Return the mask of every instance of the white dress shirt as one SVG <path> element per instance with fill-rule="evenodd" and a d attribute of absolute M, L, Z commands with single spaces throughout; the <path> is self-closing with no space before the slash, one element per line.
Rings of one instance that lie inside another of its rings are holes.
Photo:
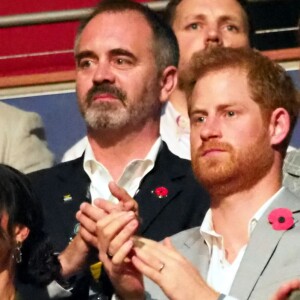
<path fill-rule="evenodd" d="M 240 249 L 238 255 L 232 263 L 227 262 L 224 245 L 223 237 L 214 230 L 212 220 L 212 212 L 210 208 L 206 214 L 202 224 L 200 228 L 200 233 L 206 242 L 208 246 L 211 257 L 208 272 L 207 279 L 207 283 L 214 289 L 218 292 L 223 294 L 228 295 L 237 272 L 247 247 L 247 244 Z M 255 214 L 250 220 L 248 224 L 248 230 L 249 238 L 254 229 L 258 222 L 261 217 L 277 196 L 284 188 L 282 188 L 277 192 L 266 202 L 263 205 Z M 234 297 L 226 296 L 225 299 L 235 299 Z"/>
<path fill-rule="evenodd" d="M 64 162 L 79 158 L 80 157 L 81 157 L 85 150 L 88 143 L 88 139 L 87 136 L 85 136 L 78 141 L 65 152 L 62 158 L 61 162 Z"/>
<path fill-rule="evenodd" d="M 131 197 L 133 197 L 137 191 L 139 187 L 141 181 L 153 168 L 162 142 L 160 137 L 158 138 L 153 145 L 148 153 L 144 159 L 136 159 L 128 163 L 128 164 L 124 169 L 122 174 L 116 182 L 120 187 L 124 188 Z M 83 166 L 84 170 L 87 174 L 91 180 L 90 191 L 92 202 L 92 204 L 95 199 L 100 198 L 116 203 L 119 201 L 114 197 L 112 196 L 109 190 L 108 185 L 110 181 L 114 181 L 112 177 L 108 170 L 100 162 L 96 160 L 90 144 L 88 142 L 84 156 L 84 161 Z"/>

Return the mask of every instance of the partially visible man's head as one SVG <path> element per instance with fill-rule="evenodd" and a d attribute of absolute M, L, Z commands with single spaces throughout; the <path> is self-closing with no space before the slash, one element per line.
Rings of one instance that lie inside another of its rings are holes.
<path fill-rule="evenodd" d="M 166 11 L 166 19 L 172 27 L 177 37 L 180 49 L 180 58 L 179 71 L 183 70 L 187 67 L 192 55 L 200 50 L 215 46 L 224 47 L 249 47 L 249 22 L 246 7 L 246 2 L 243 0 L 171 0 L 168 5 Z"/>
<path fill-rule="evenodd" d="M 192 60 L 189 72 L 181 75 L 180 82 L 187 95 L 191 125 L 191 142 L 193 167 L 198 178 L 210 189 L 220 187 L 219 192 L 229 193 L 230 192 L 249 188 L 268 173 L 273 164 L 276 151 L 280 154 L 282 160 L 289 142 L 291 135 L 299 113 L 299 100 L 297 91 L 285 70 L 257 52 L 249 49 L 215 48 L 195 54 Z"/>
<path fill-rule="evenodd" d="M 184 2 L 189 2 L 186 0 L 170 0 L 166 8 L 165 13 L 165 17 L 167 22 L 168 22 L 172 27 L 174 23 L 177 16 L 181 14 L 180 9 L 177 9 L 179 5 L 180 4 Z M 243 12 L 242 13 L 246 28 L 250 29 L 250 23 L 248 13 L 248 5 L 246 0 L 233 0 L 233 1 L 241 6 Z M 202 3 L 204 4 L 208 3 L 203 1 Z M 208 1 L 211 3 L 215 0 L 211 0 L 213 1 Z M 197 2 L 201 2 L 201 0 L 200 1 Z M 223 2 L 218 2 L 221 3 Z"/>
<path fill-rule="evenodd" d="M 210 73 L 215 71 L 219 71 L 229 69 L 238 69 L 246 72 L 251 98 L 254 101 L 260 106 L 262 113 L 268 117 L 270 116 L 271 112 L 278 108 L 282 107 L 289 113 L 291 126 L 289 135 L 285 141 L 286 146 L 288 145 L 290 136 L 297 121 L 299 114 L 299 97 L 298 92 L 292 80 L 283 67 L 264 56 L 255 50 L 239 48 L 235 49 L 229 48 L 225 49 L 210 49 L 207 51 L 196 53 L 193 58 L 191 63 L 190 72 L 184 73 L 180 79 L 189 99 L 194 89 L 196 82 Z M 191 102 L 188 102 L 190 108 Z"/>
<path fill-rule="evenodd" d="M 75 55 L 77 67 L 77 91 L 80 109 L 90 128 L 120 128 L 132 124 L 142 124 L 148 119 L 159 118 L 161 105 L 160 100 L 162 85 L 161 80 L 165 75 L 165 70 L 171 66 L 175 69 L 179 59 L 179 51 L 176 38 L 170 27 L 163 22 L 156 14 L 143 5 L 129 1 L 117 1 L 107 0 L 101 2 L 89 18 L 83 21 L 79 29 L 75 45 Z"/>

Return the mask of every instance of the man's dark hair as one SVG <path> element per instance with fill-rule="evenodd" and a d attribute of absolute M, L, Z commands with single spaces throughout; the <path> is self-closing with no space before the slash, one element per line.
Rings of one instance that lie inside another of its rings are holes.
<path fill-rule="evenodd" d="M 172 26 L 175 18 L 177 6 L 184 0 L 170 0 L 170 1 L 166 7 L 164 17 L 165 21 L 171 26 Z M 240 4 L 244 12 L 247 26 L 248 26 L 248 32 L 250 44 L 252 44 L 253 37 L 254 35 L 254 31 L 253 27 L 251 23 L 250 13 L 249 6 L 248 2 L 245 0 L 234 0 L 236 1 Z"/>
<path fill-rule="evenodd" d="M 159 72 L 161 72 L 168 66 L 178 66 L 179 56 L 179 49 L 176 37 L 169 25 L 160 18 L 156 13 L 146 6 L 139 3 L 128 0 L 102 0 L 97 6 L 91 14 L 85 19 L 81 23 L 78 29 L 75 45 L 75 52 L 77 51 L 78 45 L 82 31 L 93 18 L 102 13 L 117 13 L 121 12 L 134 11 L 142 15 L 148 23 L 152 30 L 153 34 L 153 43 L 154 55 Z"/>

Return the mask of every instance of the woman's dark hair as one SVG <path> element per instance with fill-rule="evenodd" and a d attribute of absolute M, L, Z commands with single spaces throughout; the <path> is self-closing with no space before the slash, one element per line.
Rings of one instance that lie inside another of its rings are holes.
<path fill-rule="evenodd" d="M 7 213 L 8 219 L 7 234 L 14 244 L 14 229 L 16 225 L 26 226 L 31 231 L 21 247 L 22 254 L 22 262 L 16 265 L 16 274 L 17 280 L 24 282 L 29 282 L 42 285 L 50 283 L 60 269 L 60 267 L 55 256 L 53 256 L 53 248 L 43 231 L 43 215 L 41 206 L 34 193 L 28 178 L 24 174 L 13 168 L 0 163 L 0 218 L 2 218 L 3 213 Z"/>
<path fill-rule="evenodd" d="M 12 259 L 11 261 L 13 247 L 13 243 L 7 232 L 1 227 L 0 228 L 0 272 L 1 272 L 6 269 L 10 269 L 12 264 Z"/>

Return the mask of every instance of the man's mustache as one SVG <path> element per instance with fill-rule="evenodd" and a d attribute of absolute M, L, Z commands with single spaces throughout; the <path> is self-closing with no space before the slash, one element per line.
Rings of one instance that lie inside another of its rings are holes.
<path fill-rule="evenodd" d="M 207 151 L 213 149 L 217 149 L 229 152 L 232 152 L 233 150 L 233 148 L 231 144 L 225 142 L 213 141 L 206 141 L 208 142 L 203 142 L 201 146 L 200 146 L 198 150 L 198 154 L 201 156 Z"/>
<path fill-rule="evenodd" d="M 118 99 L 122 102 L 124 103 L 125 102 L 127 98 L 126 93 L 122 90 L 118 88 L 113 85 L 107 83 L 103 83 L 101 84 L 95 85 L 88 91 L 87 95 L 87 99 L 88 103 L 91 103 L 95 95 L 106 94 L 110 94 Z"/>

